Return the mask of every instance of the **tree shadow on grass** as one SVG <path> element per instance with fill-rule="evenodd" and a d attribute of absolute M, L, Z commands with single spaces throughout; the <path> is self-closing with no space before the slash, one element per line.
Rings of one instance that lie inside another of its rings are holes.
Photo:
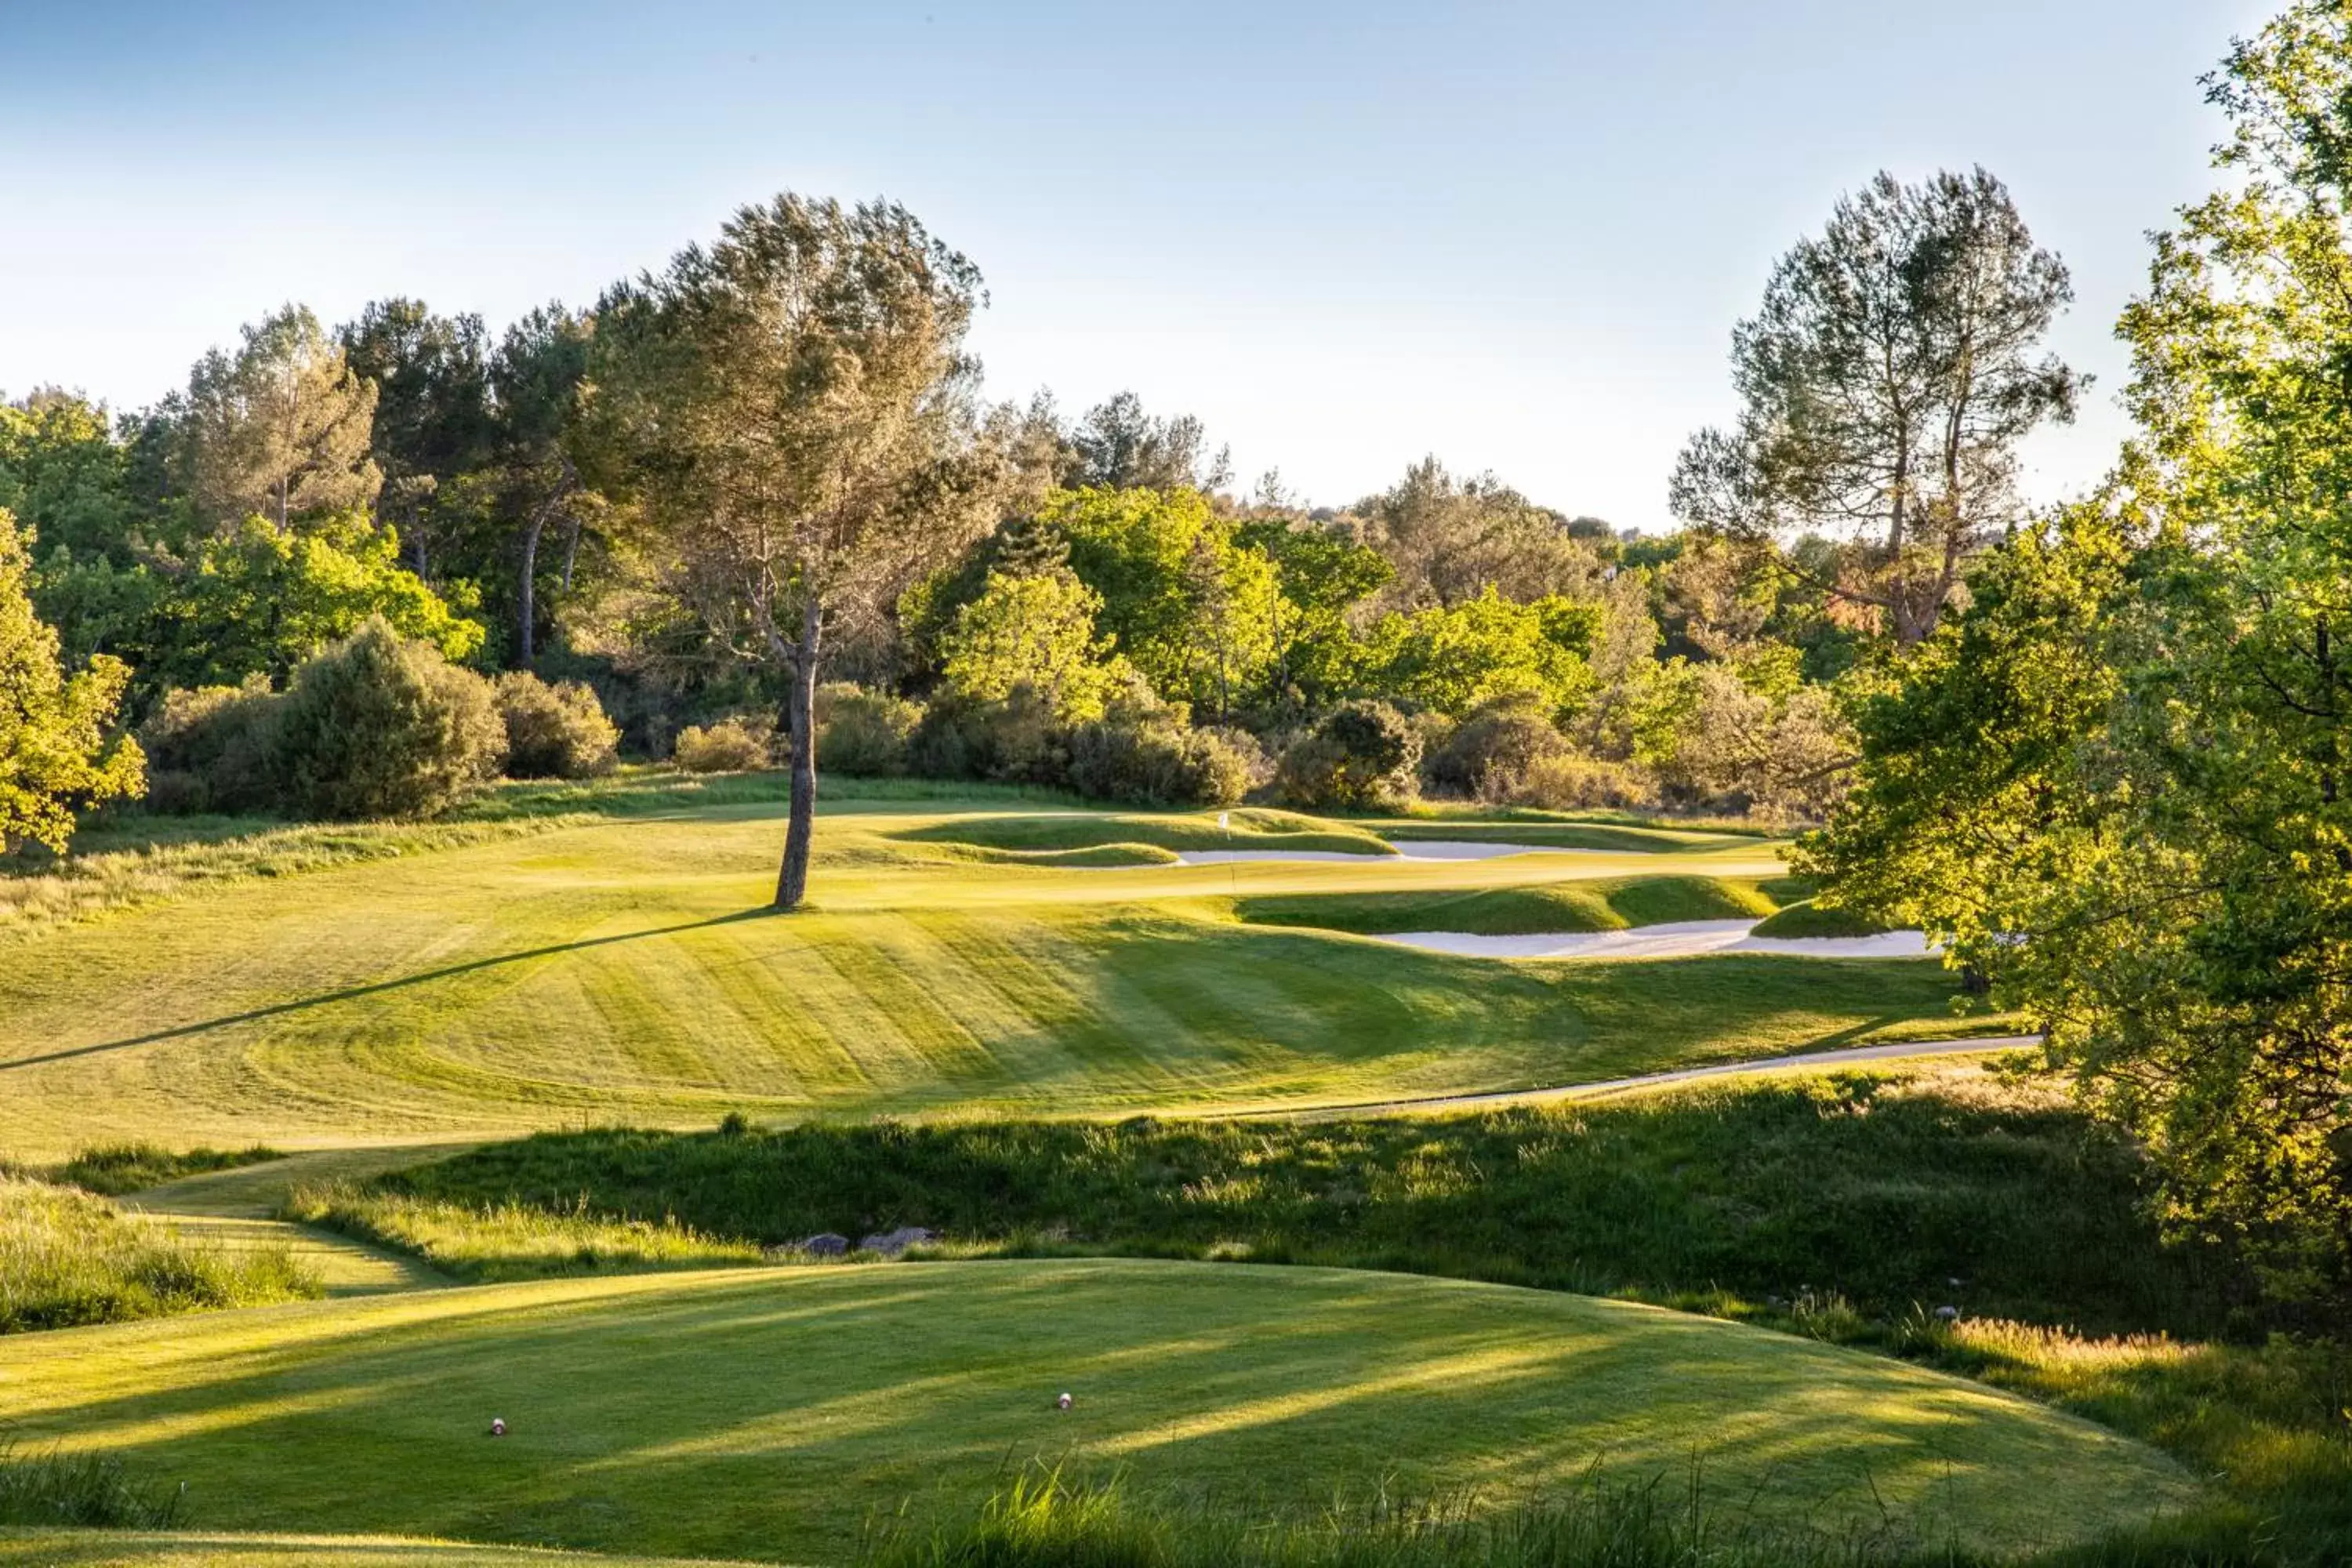
<path fill-rule="evenodd" d="M 785 913 L 769 906 L 761 906 L 721 916 L 503 953 L 359 986 L 353 986 L 118 1039 L 74 1047 L 0 1062 L 0 1073 L 187 1037 L 216 1029 L 308 1010 L 533 960 L 762 919 Z"/>

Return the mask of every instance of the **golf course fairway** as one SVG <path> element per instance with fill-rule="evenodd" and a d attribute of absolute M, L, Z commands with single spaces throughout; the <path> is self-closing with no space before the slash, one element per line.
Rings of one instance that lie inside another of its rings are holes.
<path fill-rule="evenodd" d="M 794 1561 L 843 1561 L 873 1513 L 969 1509 L 1020 1466 L 1037 1458 L 1163 1494 L 1248 1508 L 1311 1510 L 1340 1492 L 1474 1493 L 1493 1504 L 1570 1486 L 1592 1469 L 1627 1483 L 1660 1475 L 1766 1513 L 1876 1526 L 1885 1510 L 1934 1540 L 1953 1530 L 1979 1546 L 2066 1540 L 2187 1501 L 2192 1486 L 2168 1459 L 2104 1429 L 1958 1379 L 1796 1338 L 1627 1303 L 1428 1278 L 1312 1268 L 1059 1259 L 726 1270 L 430 1291 L 0 1339 L 0 1394 L 27 1443 L 112 1452 L 158 1483 L 185 1482 L 189 1523 L 209 1530 L 394 1531 L 466 1540 Z"/>
<path fill-rule="evenodd" d="M 106 1139 L 286 1147 L 486 1137 L 597 1121 L 681 1126 L 739 1111 L 757 1119 L 996 1110 L 1061 1114 L 1343 1103 L 1537 1087 L 1949 1030 L 1955 980 L 1937 964 L 1740 956 L 1640 963 L 1517 963 L 1406 951 L 1333 930 L 1251 925 L 1241 914 L 1274 907 L 1312 925 L 1315 901 L 1560 894 L 1563 908 L 1639 909 L 1643 921 L 1773 907 L 1757 889 L 1781 873 L 1775 848 L 1754 838 L 1618 835 L 1643 847 L 1439 864 L 1374 852 L 1314 864 L 1071 866 L 1020 862 L 1004 841 L 1055 852 L 1104 839 L 1227 842 L 1213 816 L 1142 816 L 950 803 L 835 802 L 819 820 L 811 909 L 784 917 L 766 912 L 783 826 L 777 800 L 676 807 L 532 826 L 485 840 L 201 886 L 7 937 L 0 963 L 0 1150 L 20 1159 L 57 1158 Z M 1260 833 L 1236 822 L 1236 842 L 1320 842 L 1303 829 Z M 1314 833 L 1378 847 L 1362 830 L 1333 824 Z M 1608 890 L 1605 905 L 1572 893 L 1587 881 Z"/>

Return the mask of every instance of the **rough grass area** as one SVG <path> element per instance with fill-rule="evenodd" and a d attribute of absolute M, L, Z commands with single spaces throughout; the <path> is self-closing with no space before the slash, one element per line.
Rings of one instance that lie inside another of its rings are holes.
<path fill-rule="evenodd" d="M 700 1233 L 667 1216 L 648 1219 L 600 1217 L 583 1203 L 562 1212 L 520 1204 L 471 1205 L 369 1189 L 345 1182 L 297 1185 L 279 1210 L 283 1218 L 327 1227 L 347 1236 L 411 1253 L 453 1279 L 485 1283 L 597 1273 L 754 1264 L 763 1259 L 759 1244 Z"/>
<path fill-rule="evenodd" d="M 123 1213 L 110 1203 L 79 1190 L 0 1174 L 0 1335 L 315 1297 L 322 1292 L 319 1282 L 282 1248 L 215 1249 L 182 1236 L 165 1223 Z"/>
<path fill-rule="evenodd" d="M 1380 837 L 1345 823 L 1266 808 L 1238 808 L 1225 814 L 1149 815 L 1076 811 L 1056 814 L 969 815 L 950 822 L 909 829 L 897 836 L 909 842 L 942 842 L 1014 851 L 1066 850 L 1138 843 L 1173 852 L 1231 849 L 1279 849 L 1387 856 L 1392 852 Z"/>
<path fill-rule="evenodd" d="M 13 1438 L 0 1436 L 0 1527 L 28 1526 L 169 1529 L 178 1518 L 181 1489 L 141 1480 L 118 1459 L 102 1454 L 28 1453 Z M 5 1561 L 5 1537 L 0 1537 L 0 1561 Z"/>
<path fill-rule="evenodd" d="M 1750 934 L 1773 938 L 1856 938 L 1880 934 L 1893 928 L 1851 910 L 1822 908 L 1809 899 L 1787 905 L 1760 922 Z"/>
<path fill-rule="evenodd" d="M 523 1274 L 539 1259 L 568 1272 L 567 1233 L 600 1252 L 599 1227 L 635 1222 L 752 1246 L 925 1225 L 961 1247 L 1267 1260 L 1391 1268 L 1644 1299 L 1783 1321 L 1828 1307 L 1889 1326 L 1937 1307 L 2105 1331 L 2216 1332 L 2241 1299 L 2225 1257 L 2161 1243 L 2146 1210 L 2137 1158 L 2047 1089 L 2014 1083 L 1973 1062 L 1700 1085 L 1631 1099 L 1445 1116 L 1292 1121 L 1132 1121 L 1115 1124 L 1035 1121 L 818 1125 L 747 1133 L 609 1130 L 536 1135 L 382 1177 L 299 1217 L 366 1225 L 358 1196 L 433 1206 L 432 1257 L 488 1260 L 523 1215 L 550 1229 L 496 1265 Z"/>
<path fill-rule="evenodd" d="M 1363 934 L 1437 931 L 1502 935 L 1606 931 L 1677 921 L 1759 919 L 1777 908 L 1757 879 L 1696 877 L 1610 879 L 1540 885 L 1470 889 L 1264 897 L 1237 900 L 1234 907 L 1240 920 L 1257 924 L 1327 929 Z"/>
<path fill-rule="evenodd" d="M 91 1146 L 77 1152 L 71 1159 L 47 1172 L 48 1178 L 103 1195 L 122 1195 L 193 1175 L 243 1167 L 284 1158 L 282 1151 L 260 1143 L 238 1150 L 203 1148 L 174 1152 L 152 1142 L 131 1142 Z"/>
<path fill-rule="evenodd" d="M 1123 1469 L 1208 1506 L 1311 1519 L 1341 1495 L 1447 1496 L 1472 1489 L 1486 1510 L 1559 1494 L 1599 1468 L 1608 1484 L 1677 1483 L 1697 1460 L 1712 1485 L 1766 1516 L 1838 1529 L 1882 1522 L 1995 1546 L 2090 1534 L 2196 1497 L 2183 1473 L 2146 1448 L 2033 1404 L 1882 1357 L 1627 1303 L 1457 1281 L 1338 1271 L 1091 1258 L 669 1273 L 442 1290 L 0 1341 L 0 1378 L 29 1440 L 118 1452 L 131 1439 L 147 1473 L 190 1483 L 188 1507 L 208 1528 L 406 1531 L 592 1548 L 842 1562 L 875 1514 L 942 1520 L 969 1513 L 1014 1468 L 1042 1458 L 1099 1474 Z"/>
<path fill-rule="evenodd" d="M 1149 1498 L 1125 1479 L 1089 1484 L 1042 1468 L 1018 1477 L 970 1516 L 919 1530 L 891 1521 L 859 1552 L 857 1568 L 1045 1568 L 1074 1564 L 1149 1565 L 1152 1568 L 1601 1568 L 1703 1564 L 1707 1568 L 1964 1568 L 1982 1559 L 1952 1542 L 1927 1543 L 1899 1526 L 1827 1531 L 1747 1517 L 1740 1500 L 1711 1496 L 1698 1476 L 1692 1486 L 1575 1486 L 1565 1498 L 1494 1513 L 1453 1505 L 1339 1500 L 1318 1519 L 1267 1521 Z"/>
<path fill-rule="evenodd" d="M 350 1568 L 354 1563 L 374 1568 L 728 1568 L 714 1559 L 660 1558 L 569 1552 L 534 1547 L 502 1548 L 398 1536 L 294 1535 L 183 1531 L 168 1532 L 38 1529 L 13 1530 L 0 1526 L 0 1564 L 29 1568 Z"/>

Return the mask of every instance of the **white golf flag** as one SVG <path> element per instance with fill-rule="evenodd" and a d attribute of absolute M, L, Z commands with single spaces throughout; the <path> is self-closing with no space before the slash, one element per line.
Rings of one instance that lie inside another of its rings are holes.
<path fill-rule="evenodd" d="M 1219 824 L 1221 830 L 1229 831 L 1229 812 L 1220 812 Z"/>

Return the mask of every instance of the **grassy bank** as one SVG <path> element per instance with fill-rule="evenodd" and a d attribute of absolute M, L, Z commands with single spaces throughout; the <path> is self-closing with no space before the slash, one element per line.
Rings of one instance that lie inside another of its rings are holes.
<path fill-rule="evenodd" d="M 0 1174 L 0 1334 L 108 1322 L 318 1296 L 321 1287 L 281 1248 L 210 1248 L 159 1222 L 122 1213 L 109 1202 L 75 1189 Z"/>
<path fill-rule="evenodd" d="M 1440 931 L 1497 935 L 1608 931 L 1675 921 L 1761 919 L 1778 909 L 1762 879 L 1684 876 L 1592 879 L 1539 885 L 1465 889 L 1259 897 L 1236 900 L 1235 912 L 1244 922 L 1323 929 L 1366 934 Z"/>
<path fill-rule="evenodd" d="M 1760 937 L 1796 939 L 1810 938 L 1853 938 L 1878 934 L 1892 928 L 1851 910 L 1822 908 L 1808 899 L 1785 906 L 1761 921 L 1750 934 Z"/>
<path fill-rule="evenodd" d="M 857 1237 L 903 1225 L 929 1226 L 963 1248 L 1241 1258 L 1399 1269 L 1644 1299 L 1769 1318 L 1832 1310 L 1890 1325 L 1935 1306 L 2097 1331 L 2218 1332 L 2239 1299 L 2226 1258 L 2161 1243 L 2145 1211 L 2137 1161 L 2046 1089 L 2008 1082 L 1974 1062 L 1694 1087 L 1637 1099 L 1446 1116 L 1292 1122 L 989 1121 L 806 1127 L 744 1133 L 602 1130 L 502 1143 L 312 1198 L 301 1215 L 363 1231 L 485 1278 L 591 1268 L 554 1238 L 568 1234 L 602 1255 L 602 1226 L 669 1226 L 711 1245 L 789 1243 L 824 1230 Z M 547 1228 L 500 1252 L 520 1215 Z"/>
<path fill-rule="evenodd" d="M 200 1148 L 174 1151 L 149 1142 L 141 1141 L 89 1146 L 45 1173 L 51 1180 L 68 1184 L 101 1195 L 121 1195 L 194 1175 L 245 1167 L 282 1158 L 282 1152 L 260 1143 L 238 1150 Z"/>
<path fill-rule="evenodd" d="M 900 832 L 896 837 L 914 843 L 948 843 L 1020 852 L 1061 851 L 1139 844 L 1173 852 L 1263 849 L 1388 856 L 1390 847 L 1375 835 L 1347 823 L 1266 808 L 1237 808 L 1231 811 L 1175 815 L 1074 811 L 1054 814 L 974 814 Z"/>

